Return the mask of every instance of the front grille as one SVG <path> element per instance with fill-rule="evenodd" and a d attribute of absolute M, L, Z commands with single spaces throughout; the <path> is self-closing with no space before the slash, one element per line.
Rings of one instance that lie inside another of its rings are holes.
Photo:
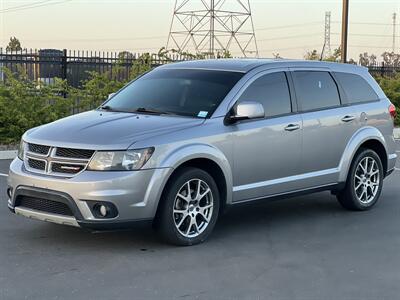
<path fill-rule="evenodd" d="M 37 170 L 41 170 L 44 171 L 46 166 L 46 162 L 42 160 L 38 160 L 30 158 L 28 158 L 28 163 L 29 167 Z"/>
<path fill-rule="evenodd" d="M 51 171 L 57 173 L 75 174 L 78 173 L 84 169 L 85 167 L 84 165 L 80 165 L 64 163 L 52 163 L 51 167 Z"/>
<path fill-rule="evenodd" d="M 18 196 L 16 200 L 15 206 L 23 207 L 40 211 L 48 213 L 57 214 L 67 216 L 73 216 L 72 210 L 70 208 L 67 204 L 50 200 L 26 196 Z"/>
<path fill-rule="evenodd" d="M 41 145 L 29 143 L 28 146 L 28 150 L 31 152 L 42 155 L 47 155 L 49 153 L 50 147 L 50 146 Z"/>
<path fill-rule="evenodd" d="M 93 150 L 74 149 L 70 148 L 57 148 L 56 151 L 56 156 L 61 157 L 69 158 L 82 159 L 90 159 L 92 156 L 94 152 Z"/>
<path fill-rule="evenodd" d="M 25 152 L 24 160 L 26 169 L 31 172 L 65 177 L 72 177 L 82 171 L 86 168 L 91 158 L 95 152 L 94 150 L 80 149 L 56 147 L 40 145 L 28 143 L 28 151 Z"/>

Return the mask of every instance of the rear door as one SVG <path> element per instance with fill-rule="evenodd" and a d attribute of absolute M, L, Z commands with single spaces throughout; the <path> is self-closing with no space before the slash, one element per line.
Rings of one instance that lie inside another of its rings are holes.
<path fill-rule="evenodd" d="M 315 187 L 338 182 L 338 177 L 340 160 L 349 141 L 357 129 L 355 111 L 353 107 L 343 105 L 339 90 L 339 87 L 329 69 L 291 69 L 291 73 L 293 80 L 297 102 L 303 123 L 303 140 L 301 166 L 303 175 L 299 179 L 303 184 L 303 188 Z"/>

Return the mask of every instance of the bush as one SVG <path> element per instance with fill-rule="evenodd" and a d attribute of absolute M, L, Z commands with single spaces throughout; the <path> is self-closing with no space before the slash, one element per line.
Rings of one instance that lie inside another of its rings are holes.
<path fill-rule="evenodd" d="M 400 126 L 400 74 L 398 74 L 393 78 L 385 78 L 381 77 L 377 78 L 377 80 L 383 90 L 388 98 L 389 98 L 396 107 L 397 115 L 395 122 L 396 126 Z"/>
<path fill-rule="evenodd" d="M 33 81 L 29 80 L 24 69 L 19 69 L 17 73 L 13 73 L 8 69 L 4 69 L 6 81 L 0 83 L 0 144 L 12 144 L 18 142 L 25 131 L 31 128 L 48 123 L 75 113 L 89 110 L 99 106 L 103 102 L 107 99 L 108 95 L 117 91 L 125 85 L 126 81 L 122 82 L 118 80 L 121 69 L 117 64 L 111 72 L 99 73 L 90 71 L 88 80 L 84 81 L 81 89 L 76 89 L 68 85 L 66 81 L 58 79 L 52 85 L 40 84 Z M 148 71 L 152 68 L 152 60 L 150 54 L 144 54 L 133 64 L 129 76 L 131 80 Z"/>
<path fill-rule="evenodd" d="M 58 119 L 66 116 L 71 113 L 72 104 L 71 99 L 64 99 L 63 94 L 67 92 L 69 88 L 63 80 L 56 80 L 54 84 L 50 86 L 44 85 L 37 85 L 33 82 L 28 80 L 23 71 L 18 75 L 12 74 L 9 70 L 5 70 L 6 81 L 0 85 L 0 143 L 5 144 L 18 142 L 23 133 L 30 128 L 38 126 Z"/>
<path fill-rule="evenodd" d="M 77 112 L 89 110 L 98 106 L 107 99 L 109 94 L 117 91 L 127 83 L 118 80 L 119 67 L 115 66 L 112 73 L 102 73 L 90 72 L 89 79 L 84 82 L 82 88 L 78 90 L 70 86 L 64 81 L 57 79 L 53 85 L 38 84 L 28 79 L 24 70 L 19 70 L 18 74 L 14 74 L 6 69 L 5 72 L 6 81 L 0 83 L 0 144 L 10 144 L 18 142 L 23 133 L 30 128 L 45 124 Z M 397 126 L 400 126 L 400 74 L 393 78 L 377 78 L 377 80 L 388 97 L 395 105 L 398 113 L 395 122 Z M 151 69 L 152 65 L 151 55 L 145 54 L 138 59 L 131 68 L 130 78 L 133 79 Z M 63 97 L 67 94 L 67 98 Z"/>

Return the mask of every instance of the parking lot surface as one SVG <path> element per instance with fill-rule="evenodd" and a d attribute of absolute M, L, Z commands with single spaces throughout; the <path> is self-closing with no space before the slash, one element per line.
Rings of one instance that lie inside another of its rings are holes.
<path fill-rule="evenodd" d="M 332 195 L 328 192 L 271 202 L 266 201 L 234 208 L 221 218 L 209 240 L 201 245 L 183 248 L 166 245 L 159 241 L 150 227 L 142 226 L 124 232 L 91 233 L 78 229 L 31 220 L 11 214 L 8 210 L 5 193 L 7 176 L 0 176 L 0 299 L 228 299 L 398 299 L 400 292 L 400 170 L 396 170 L 385 182 L 380 202 L 373 210 L 366 212 L 351 212 L 343 210 Z M 0 161 L 0 173 L 6 174 L 10 161 Z"/>

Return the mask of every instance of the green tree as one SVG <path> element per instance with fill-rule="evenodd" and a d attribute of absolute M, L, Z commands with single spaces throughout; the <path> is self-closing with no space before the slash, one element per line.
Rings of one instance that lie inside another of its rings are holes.
<path fill-rule="evenodd" d="M 367 66 L 376 64 L 376 61 L 377 57 L 373 54 L 370 55 L 366 52 L 359 55 L 359 64 L 363 66 Z"/>
<path fill-rule="evenodd" d="M 320 55 L 317 50 L 314 49 L 314 50 L 307 52 L 304 57 L 307 60 L 320 60 Z"/>
<path fill-rule="evenodd" d="M 20 41 L 15 37 L 10 37 L 10 39 L 9 43 L 6 48 L 6 51 L 9 52 L 21 51 L 22 49 L 22 47 Z"/>
<path fill-rule="evenodd" d="M 325 60 L 323 61 L 336 62 L 340 62 L 341 60 L 341 49 L 340 47 L 335 49 L 334 48 L 333 54 L 330 56 L 322 60 Z"/>

